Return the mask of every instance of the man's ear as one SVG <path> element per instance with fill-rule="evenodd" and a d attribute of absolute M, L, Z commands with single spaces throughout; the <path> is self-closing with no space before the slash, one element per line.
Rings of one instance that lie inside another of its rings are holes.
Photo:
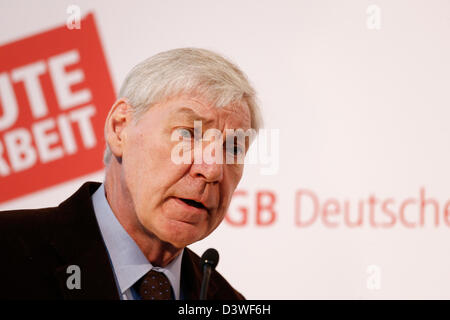
<path fill-rule="evenodd" d="M 131 124 L 132 108 L 124 98 L 119 98 L 113 105 L 110 110 L 105 123 L 105 137 L 111 151 L 114 156 L 118 157 L 122 157 L 123 149 L 123 144 L 126 133 L 125 128 Z"/>

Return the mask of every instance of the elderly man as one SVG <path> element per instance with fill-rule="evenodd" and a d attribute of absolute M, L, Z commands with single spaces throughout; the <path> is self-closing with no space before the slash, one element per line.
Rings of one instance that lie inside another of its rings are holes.
<path fill-rule="evenodd" d="M 239 139 L 229 133 L 259 129 L 261 120 L 253 88 L 239 68 L 217 54 L 203 49 L 186 48 L 173 50 L 157 54 L 134 67 L 127 77 L 119 93 L 119 98 L 112 106 L 105 123 L 106 150 L 104 160 L 106 166 L 104 183 L 86 182 L 75 194 L 55 208 L 4 212 L 0 214 L 0 233 L 2 249 L 2 262 L 0 266 L 1 287 L 0 296 L 4 298 L 71 299 L 199 299 L 202 274 L 200 258 L 185 246 L 207 237 L 221 223 L 229 206 L 232 195 L 243 174 L 243 161 L 229 161 L 243 157 L 252 141 Z M 212 272 L 207 299 L 244 299 L 217 271 Z M 212 129 L 216 134 L 214 139 L 205 139 L 204 132 Z M 207 161 L 202 155 L 214 155 L 214 161 Z M 183 160 L 178 162 L 180 146 Z"/>

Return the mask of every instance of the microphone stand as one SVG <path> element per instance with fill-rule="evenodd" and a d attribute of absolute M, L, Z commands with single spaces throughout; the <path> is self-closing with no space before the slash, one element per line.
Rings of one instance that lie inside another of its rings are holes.
<path fill-rule="evenodd" d="M 202 256 L 201 261 L 203 272 L 202 282 L 201 287 L 199 300 L 206 300 L 209 283 L 212 271 L 214 270 L 218 263 L 219 259 L 219 255 L 216 249 L 211 248 L 207 250 L 206 250 Z"/>
<path fill-rule="evenodd" d="M 201 288 L 200 295 L 200 300 L 206 300 L 207 292 L 209 284 L 210 277 L 211 275 L 211 266 L 209 263 L 205 263 L 203 267 L 203 275 Z"/>

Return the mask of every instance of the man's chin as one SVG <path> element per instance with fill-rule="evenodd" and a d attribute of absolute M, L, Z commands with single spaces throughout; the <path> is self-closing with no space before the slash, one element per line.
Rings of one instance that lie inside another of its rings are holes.
<path fill-rule="evenodd" d="M 163 241 L 169 243 L 175 247 L 180 249 L 185 247 L 191 244 L 204 238 L 202 230 L 200 226 L 185 222 L 176 220 L 172 220 L 167 222 L 163 228 L 161 228 L 158 238 Z"/>

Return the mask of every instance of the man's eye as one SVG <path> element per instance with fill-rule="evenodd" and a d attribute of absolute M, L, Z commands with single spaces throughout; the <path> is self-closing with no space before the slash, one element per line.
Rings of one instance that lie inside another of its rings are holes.
<path fill-rule="evenodd" d="M 236 155 L 241 155 L 243 152 L 243 147 L 242 149 L 239 145 L 235 145 L 228 148 L 228 152 L 230 152 L 235 155 L 238 156 Z"/>
<path fill-rule="evenodd" d="M 187 138 L 190 139 L 193 135 L 193 134 L 190 130 L 183 128 L 182 128 L 178 129 L 178 130 L 183 138 Z"/>

